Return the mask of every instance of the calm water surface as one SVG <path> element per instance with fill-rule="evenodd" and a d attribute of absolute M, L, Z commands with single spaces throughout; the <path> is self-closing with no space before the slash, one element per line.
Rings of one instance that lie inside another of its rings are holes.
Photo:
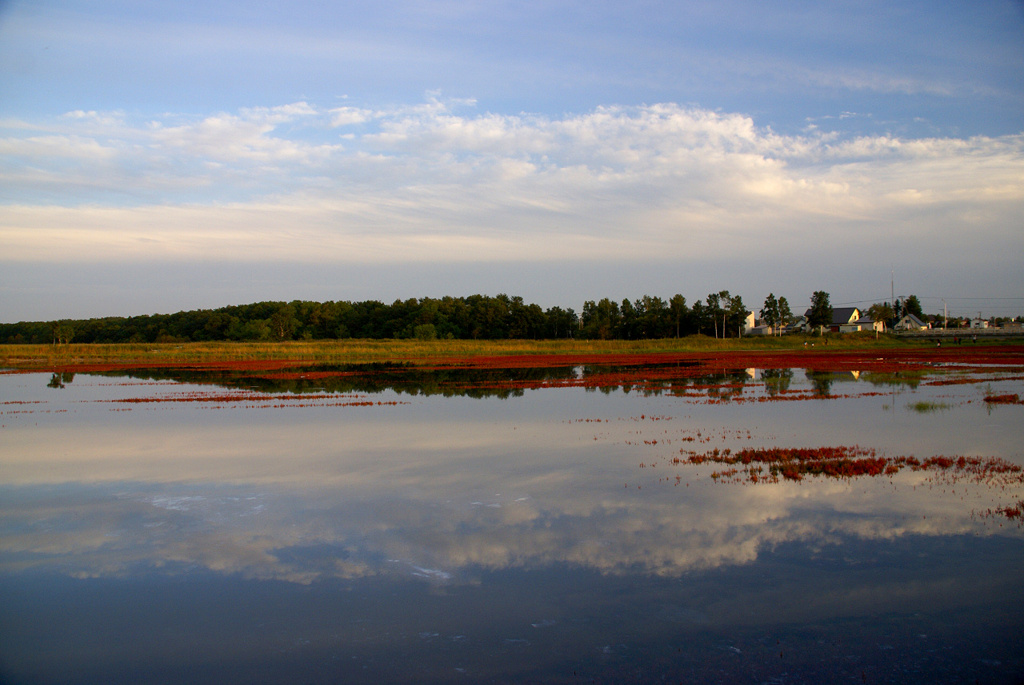
<path fill-rule="evenodd" d="M 751 369 L 655 392 L 630 387 L 550 387 L 509 392 L 467 379 L 442 387 L 397 382 L 371 386 L 253 387 L 242 379 L 98 375 L 0 374 L 0 680 L 11 683 L 660 682 L 1020 682 L 1024 677 L 1024 528 L 1004 512 L 1024 499 L 1021 480 L 904 469 L 890 476 L 753 483 L 718 477 L 724 465 L 672 463 L 687 454 L 748 448 L 858 446 L 884 457 L 978 456 L 1024 465 L 1024 406 L 985 403 L 985 396 L 1024 392 L 1024 380 L 999 370 L 962 376 L 959 384 L 934 384 L 942 375 L 909 378 Z"/>

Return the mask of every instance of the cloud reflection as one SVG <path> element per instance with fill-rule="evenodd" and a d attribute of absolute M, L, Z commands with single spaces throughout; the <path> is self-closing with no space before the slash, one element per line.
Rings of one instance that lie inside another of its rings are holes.
<path fill-rule="evenodd" d="M 890 540 L 916 535 L 987 535 L 1007 532 L 973 516 L 969 507 L 901 477 L 900 483 L 779 484 L 763 488 L 716 486 L 705 481 L 644 497 L 603 493 L 598 502 L 590 489 L 574 492 L 557 483 L 547 488 L 533 487 L 534 497 L 493 497 L 489 500 L 443 499 L 444 482 L 421 483 L 417 493 L 381 490 L 369 493 L 343 488 L 254 490 L 237 486 L 137 485 L 61 486 L 60 504 L 53 503 L 53 488 L 17 488 L 14 506 L 5 507 L 0 552 L 5 573 L 44 567 L 81 577 L 124 576 L 140 572 L 174 573 L 198 568 L 251 578 L 307 583 L 324 578 L 351 578 L 391 574 L 426 577 L 433 582 L 470 581 L 479 570 L 530 569 L 565 564 L 610 574 L 637 573 L 677 576 L 696 570 L 751 563 L 766 551 L 792 541 L 812 548 L 842 544 L 847 539 Z"/>
<path fill-rule="evenodd" d="M 696 570 L 750 564 L 766 552 L 793 543 L 817 550 L 853 540 L 888 541 L 918 536 L 1021 535 L 1021 530 L 976 515 L 1021 494 L 977 483 L 936 481 L 927 473 L 904 471 L 890 478 L 789 482 L 761 486 L 714 483 L 709 477 L 712 467 L 681 467 L 670 461 L 699 434 L 703 448 L 820 442 L 827 426 L 832 444 L 864 444 L 885 452 L 931 456 L 935 443 L 956 449 L 974 444 L 965 426 L 976 425 L 981 408 L 959 406 L 940 417 L 880 408 L 889 396 L 717 407 L 676 397 L 550 389 L 530 392 L 510 403 L 421 397 L 408 406 L 344 409 L 113 412 L 97 403 L 82 405 L 78 418 L 55 413 L 5 426 L 0 519 L 0 571 L 50 570 L 78 577 L 125 577 L 140 573 L 183 573 L 197 568 L 247 578 L 307 583 L 322 579 L 397 575 L 433 583 L 471 582 L 483 571 L 571 566 L 607 574 L 640 573 L 674 578 Z M 1005 412 L 987 415 L 986 446 L 1012 459 L 1013 417 Z M 922 388 L 914 394 L 951 393 L 976 394 L 974 388 Z"/>

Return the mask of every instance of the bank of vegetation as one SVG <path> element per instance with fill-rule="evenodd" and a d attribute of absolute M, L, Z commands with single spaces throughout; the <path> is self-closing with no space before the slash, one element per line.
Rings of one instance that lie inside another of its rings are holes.
<path fill-rule="evenodd" d="M 737 337 L 748 311 L 740 298 L 721 291 L 689 306 L 680 294 L 667 300 L 646 295 L 634 301 L 616 302 L 607 298 L 585 302 L 581 313 L 555 306 L 545 310 L 518 297 L 505 295 L 408 299 L 386 304 L 380 301 L 266 302 L 168 314 L 0 324 L 0 344 L 81 343 L 172 343 L 177 342 L 329 340 L 359 339 L 478 340 L 643 340 L 684 337 L 698 333 L 718 338 Z"/>
<path fill-rule="evenodd" d="M 894 336 L 863 333 L 814 335 L 796 334 L 773 338 L 767 336 L 720 339 L 702 335 L 652 340 L 439 340 L 427 341 L 412 339 L 371 340 L 361 339 L 305 341 L 150 343 L 97 344 L 93 343 L 0 345 L 0 369 L 33 369 L 74 368 L 95 365 L 154 367 L 166 365 L 268 362 L 283 360 L 310 365 L 400 364 L 479 357 L 562 356 L 569 358 L 588 356 L 649 355 L 665 353 L 688 353 L 707 354 L 761 352 L 789 352 L 823 354 L 870 349 L 882 355 L 887 351 L 935 347 L 933 342 L 908 341 Z M 964 353 L 987 345 L 963 345 Z"/>

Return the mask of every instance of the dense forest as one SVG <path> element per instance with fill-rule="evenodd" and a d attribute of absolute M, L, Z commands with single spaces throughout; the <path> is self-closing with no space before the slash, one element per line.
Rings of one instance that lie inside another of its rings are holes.
<path fill-rule="evenodd" d="M 140 316 L 0 324 L 0 343 L 92 343 L 295 340 L 362 338 L 367 339 L 545 339 L 568 338 L 595 339 L 641 339 L 678 337 L 699 333 L 721 337 L 737 337 L 748 312 L 740 297 L 723 290 L 689 306 L 680 294 L 666 300 L 645 295 L 634 301 L 585 301 L 581 314 L 555 306 L 544 310 L 538 305 L 525 303 L 522 298 L 508 295 L 431 298 L 397 300 L 389 305 L 378 301 L 264 302 L 213 309 Z"/>

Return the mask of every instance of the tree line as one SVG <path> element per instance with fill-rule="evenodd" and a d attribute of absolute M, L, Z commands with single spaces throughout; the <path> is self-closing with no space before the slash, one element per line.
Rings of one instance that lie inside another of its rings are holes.
<path fill-rule="evenodd" d="M 556 306 L 547 309 L 507 294 L 397 300 L 390 305 L 379 301 L 272 301 L 166 314 L 0 324 L 0 344 L 136 343 L 226 341 L 265 341 L 355 339 L 624 339 L 629 340 L 680 337 L 699 334 L 721 338 L 740 336 L 749 313 L 740 296 L 723 289 L 691 304 L 679 293 L 667 299 L 646 295 L 633 301 L 605 299 L 585 301 L 581 312 Z M 867 316 L 890 327 L 901 317 L 909 313 L 925 320 L 918 297 L 912 295 L 901 301 L 877 303 L 867 309 Z M 760 309 L 760 322 L 777 332 L 796 318 L 786 298 L 769 293 Z M 806 323 L 812 328 L 828 328 L 833 310 L 827 292 L 817 291 L 812 295 Z"/>
<path fill-rule="evenodd" d="M 112 343 L 355 339 L 654 339 L 702 334 L 718 337 L 738 337 L 748 312 L 741 298 L 721 290 L 691 304 L 679 293 L 668 299 L 646 295 L 633 301 L 605 299 L 585 301 L 581 312 L 555 306 L 546 309 L 507 294 L 397 300 L 389 305 L 379 301 L 269 301 L 204 310 L 136 316 L 0 324 L 0 344 Z"/>

